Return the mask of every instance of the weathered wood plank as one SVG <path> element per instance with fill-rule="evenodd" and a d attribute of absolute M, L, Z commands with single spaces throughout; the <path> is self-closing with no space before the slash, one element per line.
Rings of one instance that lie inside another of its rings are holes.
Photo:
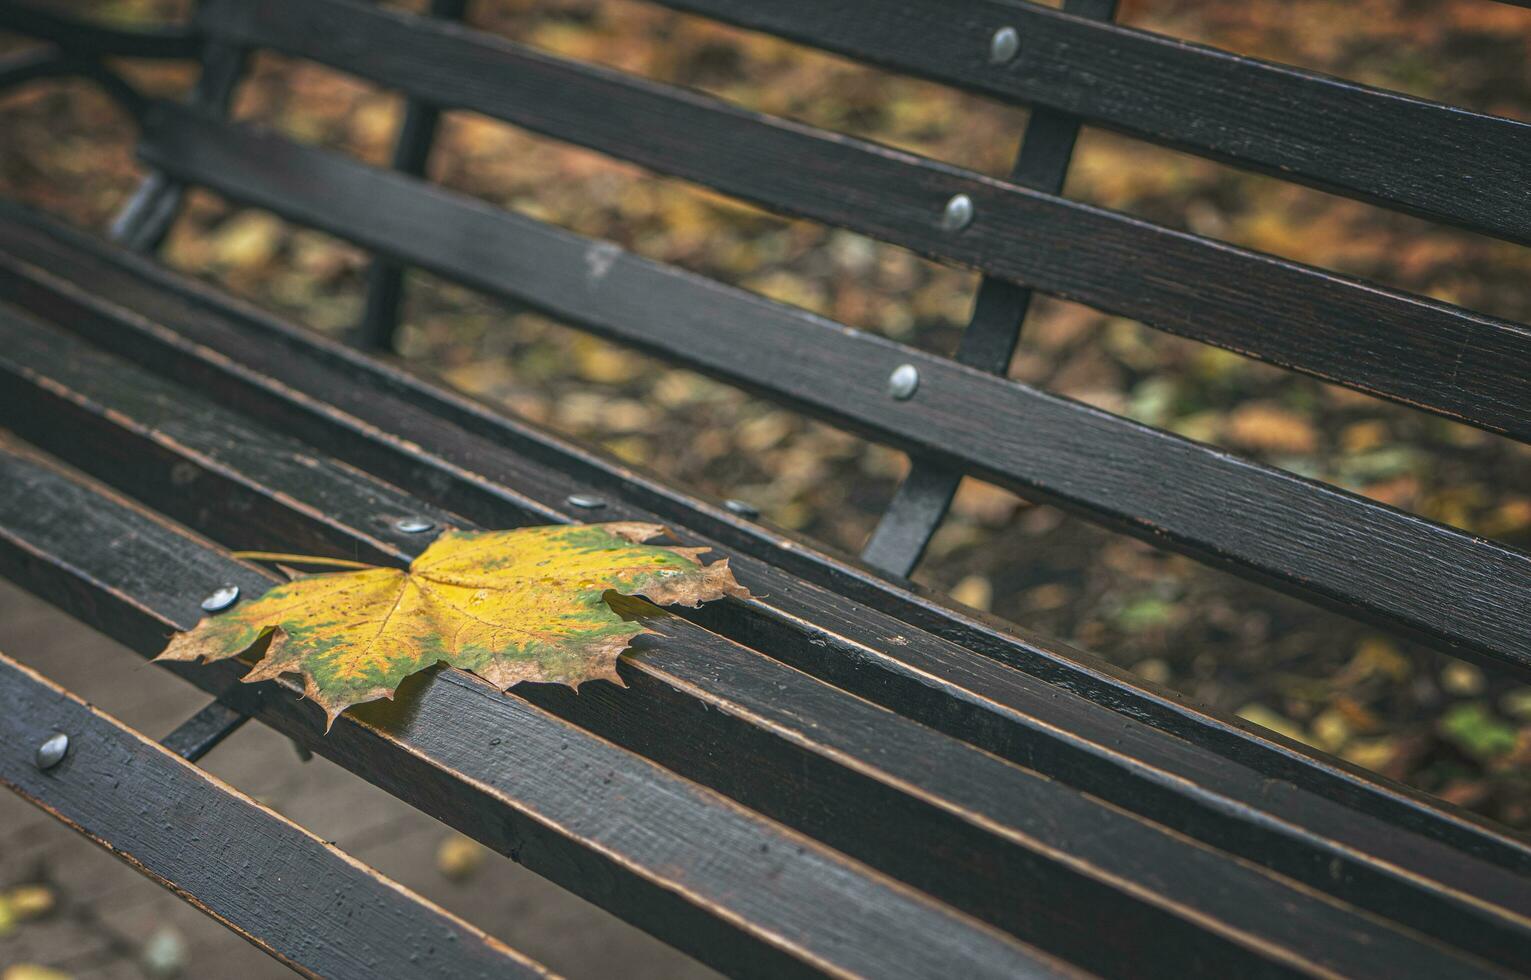
<path fill-rule="evenodd" d="M 185 184 L 159 171 L 151 171 L 141 181 L 131 197 L 112 220 L 111 233 L 112 240 L 137 251 L 151 253 L 159 248 L 179 212 L 186 190 Z M 188 105 L 219 115 L 227 112 L 236 86 L 244 74 L 248 52 L 241 46 L 198 36 L 200 73 L 188 99 Z"/>
<path fill-rule="evenodd" d="M 356 479 L 307 456 L 307 450 L 287 448 L 247 428 L 241 436 L 238 422 L 157 380 L 91 353 L 48 342 L 48 334 L 13 323 L 1 333 L 12 353 L 3 358 L 16 383 L 8 414 L 49 445 L 211 534 L 231 533 L 247 547 L 326 549 L 343 556 L 376 553 L 373 528 L 381 518 L 410 511 L 441 521 L 453 519 L 420 503 L 390 504 L 356 487 Z M 676 730 L 665 728 L 671 741 L 654 743 L 641 718 L 673 716 L 699 698 L 712 707 L 688 712 L 697 718 L 697 731 L 726 727 L 706 745 L 771 743 L 773 727 L 757 731 L 748 721 L 728 728 L 723 720 L 744 703 L 746 717 L 763 717 L 788 688 L 793 703 L 814 704 L 814 685 L 802 689 L 794 675 L 761 675 L 751 694 L 752 660 L 746 657 L 719 677 L 711 677 L 709 665 L 730 662 L 726 654 L 693 655 L 696 643 L 709 650 L 705 633 L 682 633 L 690 648 L 659 651 L 658 659 L 635 662 L 645 697 L 660 697 L 660 706 L 645 707 L 622 697 L 609 702 L 597 694 L 555 703 L 558 714 L 571 711 L 624 745 L 635 735 L 647 739 L 645 751 L 671 767 L 717 785 L 721 779 L 732 785 L 731 795 L 802 827 L 867 861 L 887 868 L 996 923 L 1024 930 L 1028 924 L 1012 917 L 1027 905 L 1006 896 L 1003 845 L 985 844 L 948 829 L 920 833 L 917 829 L 948 818 L 914 809 L 903 822 L 915 835 L 897 847 L 887 845 L 879 814 L 907 811 L 909 802 L 874 784 L 853 794 L 845 807 L 823 802 L 833 778 L 821 775 L 816 796 L 799 786 L 779 797 L 789 781 L 742 779 L 715 763 L 730 757 L 720 749 L 700 751 L 691 737 L 675 740 Z M 1505 955 L 1514 958 L 1512 933 L 1460 908 L 1442 890 L 1389 887 L 1387 864 L 1354 860 L 1324 843 L 1325 856 L 1289 839 L 1279 866 L 1300 868 L 1321 886 L 1358 899 L 1372 908 L 1389 908 L 1432 932 L 1458 940 L 1481 933 L 1473 948 L 1492 951 L 1508 940 Z M 720 627 L 777 653 L 824 643 L 817 636 L 759 629 L 732 617 L 723 617 Z M 1027 761 L 1067 781 L 1078 782 L 1077 766 L 1055 753 L 1040 752 L 1037 742 L 1059 739 L 1044 728 L 1033 733 Z M 948 747 L 937 744 L 913 747 L 908 755 L 938 763 L 933 776 L 938 781 L 973 769 Z M 1078 718 L 1056 720 L 1081 735 L 1095 729 L 1103 740 L 1121 741 L 1121 720 Z M 1252 813 L 1228 820 L 1228 833 L 1213 837 L 1245 840 L 1270 834 Z M 970 846 L 975 862 L 957 862 L 970 870 L 952 880 L 944 875 L 955 868 L 925 849 L 937 841 L 948 859 L 957 847 Z M 1109 795 L 1128 800 L 1157 794 L 1154 786 L 1120 777 Z M 856 714 L 855 706 L 825 707 L 813 727 L 828 732 Z M 986 819 L 1005 826 L 1017 812 L 1048 813 L 1050 808 L 1035 801 L 1006 807 Z M 1205 806 L 1193 798 L 1159 791 L 1161 812 L 1171 813 Z M 1017 706 L 1030 711 L 1056 702 L 1057 692 L 1040 691 L 1022 697 Z M 1271 787 L 1248 772 L 1246 794 L 1251 802 L 1270 797 Z M 1237 773 L 1202 771 L 1196 776 L 1217 793 Z M 1362 843 L 1379 834 L 1352 816 L 1348 839 Z M 267 526 L 284 528 L 263 540 L 247 538 L 245 529 Z M 898 725 L 870 740 L 882 746 L 899 744 Z M 1055 924 L 1047 930 L 1051 942 L 1064 942 L 1069 934 L 1067 924 Z M 825 771 L 798 761 L 780 764 L 781 772 Z M 1320 817 L 1321 801 L 1293 802 L 1313 818 Z M 742 579 L 759 589 L 750 564 L 738 563 Z M 335 537 L 336 527 L 350 521 L 355 528 L 350 540 Z M 531 515 L 513 511 L 495 524 L 519 523 Z M 346 386 L 334 379 L 316 384 L 318 390 L 334 392 Z M 869 734 L 892 723 L 861 720 Z M 918 783 L 911 772 L 892 777 L 899 784 Z M 1331 860 L 1352 868 L 1336 880 Z M 471 454 L 481 459 L 497 450 L 482 445 Z M 308 459 L 298 467 L 283 462 L 283 455 Z M 323 518 L 294 521 L 292 515 L 323 513 Z M 710 693 L 695 690 L 710 677 L 715 687 Z M 1005 785 L 1001 776 L 983 780 L 991 788 Z M 1150 856 L 1155 849 L 1147 842 L 1133 849 Z M 1089 904 L 1106 909 L 1111 901 L 1097 897 Z M 1088 821 L 1075 817 L 1062 823 L 1083 827 Z M 423 447 L 416 446 L 407 454 L 417 462 Z M 682 683 L 672 680 L 677 671 L 692 678 Z M 786 749 L 784 759 L 791 759 L 803 749 Z M 1476 870 L 1480 892 L 1489 882 Z M 853 739 L 829 754 L 845 753 Z M 1122 830 L 1106 835 L 1121 843 Z M 1131 915 L 1117 914 L 1124 929 Z M 1171 864 L 1195 865 L 1176 856 Z M 284 422 L 287 432 L 304 428 Z M 118 448 L 102 454 L 99 444 Z M 1153 778 L 1140 769 L 1137 780 Z M 272 390 L 265 399 L 284 397 Z M 990 847 L 988 859 L 976 858 Z M 29 418 L 47 420 L 29 426 Z M 1446 862 L 1460 866 L 1460 856 Z M 174 372 L 183 381 L 189 372 Z"/>
<path fill-rule="evenodd" d="M 1398 895 L 1388 879 L 1397 873 L 1455 883 L 1456 893 L 1482 892 L 1496 876 L 1448 849 L 1408 834 L 1381 833 L 1348 809 L 1374 814 L 1510 868 L 1525 868 L 1524 845 L 1402 791 L 1144 689 L 1076 659 L 1079 655 L 975 629 L 957 616 L 931 617 L 933 627 L 989 641 L 995 654 L 1057 681 L 1053 687 L 856 605 L 735 552 L 735 566 L 771 598 L 739 607 L 745 615 L 715 624 L 794 664 L 964 740 L 1045 771 L 1117 803 L 1370 907 L 1415 918 L 1427 929 L 1449 921 Z M 430 500 L 496 526 L 564 520 L 563 497 L 601 481 L 613 519 L 656 519 L 621 499 L 634 492 L 670 517 L 699 518 L 728 534 L 755 526 L 708 522 L 704 510 L 624 469 L 606 469 L 586 454 L 390 368 L 284 324 L 127 256 L 133 275 L 89 260 L 89 241 L 77 238 L 78 251 L 42 251 L 26 274 L 25 298 L 94 340 L 349 459 Z M 809 573 L 849 569 L 801 544 L 771 537 L 765 550 L 776 562 L 801 557 Z M 186 335 L 183 339 L 102 298 L 103 292 L 132 302 Z M 925 600 L 885 585 L 870 597 L 903 598 L 905 614 L 919 612 Z M 92 288 L 74 290 L 43 269 L 69 269 Z M 1229 766 L 1208 749 L 1233 755 L 1252 768 Z M 1145 720 L 1189 739 L 1157 737 Z M 539 466 L 532 459 L 551 459 L 574 474 Z M 826 622 L 837 626 L 804 634 L 802 624 Z M 736 535 L 746 547 L 764 540 Z M 20 281 L 0 277 L 14 291 Z M 1067 691 L 1091 695 L 1097 705 Z"/>
<path fill-rule="evenodd" d="M 200 52 L 202 40 L 199 32 L 184 26 L 146 27 L 124 30 L 61 15 L 33 3 L 11 0 L 0 4 L 0 30 L 45 40 L 71 52 L 92 57 L 113 56 L 140 58 L 193 58 Z"/>
<path fill-rule="evenodd" d="M 792 0 L 658 0 L 665 5 L 781 36 L 1000 99 L 1077 115 L 1095 124 L 1253 170 L 1524 243 L 1531 241 L 1530 199 L 1521 176 L 1531 164 L 1527 123 L 1454 107 L 1123 26 L 1109 25 L 1035 3 L 1012 0 L 821 0 L 807 9 Z M 1020 43 L 1017 57 L 997 67 L 987 58 L 993 32 L 1005 25 L 1016 29 Z"/>
<path fill-rule="evenodd" d="M 880 582 L 860 569 L 729 519 L 563 444 L 319 345 L 294 369 L 180 343 L 148 323 L 106 340 L 95 323 L 68 327 L 120 353 L 146 325 L 152 349 L 126 354 L 157 370 L 189 366 L 191 388 L 232 383 L 230 405 L 400 485 L 402 493 L 323 455 L 309 456 L 242 418 L 203 405 L 210 430 L 192 429 L 176 388 L 38 333 L 27 317 L 0 310 L 0 334 L 20 343 L 0 360 L 19 385 L 0 401 L 29 435 L 225 543 L 290 543 L 402 561 L 419 549 L 386 527 L 399 509 L 486 520 L 569 519 L 557 503 L 579 477 L 619 491 L 612 517 L 671 511 L 876 600 L 876 606 L 1088 694 L 1052 706 L 1059 692 L 974 663 L 970 652 L 755 562 L 782 599 L 718 605 L 674 621 L 626 669 L 631 695 L 528 693 L 553 716 L 597 732 L 1076 963 L 1109 970 L 1123 962 L 1076 913 L 1097 908 L 1131 936 L 1155 937 L 1178 951 L 1141 971 L 1454 973 L 1483 966 L 1413 935 L 1415 929 L 1515 969 L 1526 960 L 1525 882 L 1383 827 L 1384 840 L 1367 840 L 1377 813 L 1465 850 L 1525 864 L 1524 845 L 1082 663 L 1066 651 L 1007 634 Z M 519 219 L 492 221 L 463 201 L 160 106 L 150 120 L 145 158 L 169 169 L 150 181 L 130 221 L 154 242 L 173 213 L 180 180 L 199 181 L 380 249 L 374 304 L 398 298 L 389 262 L 416 262 L 784 398 L 928 458 L 909 485 L 916 512 L 939 514 L 962 468 L 1352 613 L 1453 650 L 1531 669 L 1531 632 L 1522 628 L 1531 558 L 1014 384 L 974 381 L 970 371 Z M 1006 310 L 1033 284 L 1202 339 L 1521 438 L 1531 437 L 1529 329 L 1071 204 L 1008 184 L 714 103 L 698 96 L 338 0 L 210 2 L 203 13 L 225 55 L 265 42 L 405 87 L 420 114 L 463 104 L 784 210 L 836 222 L 984 269 Z M 1421 206 L 1413 160 L 1395 182 L 1355 176 L 1395 151 L 1396 135 L 1353 126 L 1348 145 L 1331 124 L 1362 108 L 1502 141 L 1519 125 L 1118 29 L 1103 32 L 1045 8 L 983 0 L 939 12 L 926 0 L 900 0 L 864 44 L 937 11 L 960 31 L 990 33 L 989 12 L 1028 20 L 1023 62 L 984 72 L 1045 80 L 1038 117 L 1079 79 L 1036 66 L 1101 47 L 1157 75 L 1141 99 L 1174 101 L 1218 81 L 1240 80 L 1299 107 L 1326 98 L 1295 178 L 1524 241 L 1527 229 L 1484 218 L 1483 198 L 1451 185 Z M 1231 152 L 1212 132 L 1190 148 L 1269 172 L 1296 146 L 1280 104 Z M 728 963 L 731 917 L 687 896 L 658 912 L 630 901 L 629 914 L 712 929 L 694 948 Z M 8 538 L 0 553 L 50 588 L 74 588 L 92 617 L 98 589 L 48 550 Z M 1300 881 L 1318 895 L 1270 875 L 1002 762 L 1023 763 Z M 22 266 L 0 271 L 0 289 L 119 318 Z M 979 202 L 979 222 L 961 233 L 933 228 L 920 209 L 955 189 Z M 758 954 L 810 971 L 832 962 L 770 931 L 744 929 Z M 879 392 L 892 357 L 921 371 L 920 395 L 891 415 Z M 468 230 L 533 255 L 524 268 L 459 249 Z M 800 23 L 830 48 L 838 19 L 862 0 L 835 0 Z M 543 797 L 532 823 L 581 861 L 602 847 L 536 821 L 558 805 Z M 673 869 L 638 862 L 625 895 L 666 893 Z M 771 1 L 749 11 L 730 0 L 678 0 L 736 20 L 778 16 Z M 1444 154 L 1479 177 L 1502 163 L 1454 142 Z M 875 708 L 759 656 L 750 645 L 883 705 Z M 1288 773 L 1300 787 L 1289 796 L 1256 786 L 1255 771 Z M 438 81 L 426 68 L 433 50 L 446 75 L 499 63 L 498 74 Z M 508 431 L 538 459 L 507 460 L 502 445 L 479 445 Z M 16 472 L 79 482 L 20 451 Z M 426 757 L 451 794 L 474 778 Z M 447 214 L 454 241 L 410 239 Z M 1103 717 L 1119 710 L 1140 716 L 1114 741 Z M 368 189 L 399 212 L 379 219 L 360 206 Z M 1088 92 L 1086 113 L 1125 96 L 1107 86 Z M 1009 902 L 1000 882 L 1031 882 L 1025 902 Z M 1114 267 L 1111 276 L 1075 272 L 1081 256 Z M 972 351 L 997 352 L 993 330 L 973 332 Z M 652 718 L 691 718 L 691 740 Z M 702 302 L 722 332 L 685 319 Z M 640 309 L 624 321 L 610 305 L 616 292 Z M 498 274 L 531 271 L 531 287 L 493 281 Z M 973 415 L 997 418 L 996 433 L 972 433 Z M 1151 259 L 1143 278 L 1124 260 L 1132 250 Z M 744 772 L 730 754 L 750 750 L 760 771 Z M 936 518 L 892 523 L 927 536 Z M 1237 101 L 1206 91 L 1213 117 Z M 1175 747 L 1156 728 L 1190 735 L 1196 745 Z M 913 847 L 876 816 L 918 832 Z M 1270 907 L 1290 908 L 1293 922 L 1265 922 Z M 1147 120 L 1140 135 L 1179 146 Z M 1312 796 L 1316 787 L 1339 788 L 1341 804 Z M 1208 749 L 1257 767 L 1232 771 Z M 1381 926 L 1369 913 L 1395 916 L 1408 931 Z M 1489 199 L 1512 185 L 1486 176 Z M 340 395 L 314 384 L 340 374 Z M 1449 355 L 1452 375 L 1425 370 Z M 1027 966 L 1058 968 L 1028 951 Z M 85 434 L 63 439 L 65 419 Z"/>
<path fill-rule="evenodd" d="M 375 257 L 368 269 L 363 315 L 356 331 L 358 342 L 364 346 L 381 350 L 392 350 L 405 283 L 405 268 L 383 257 Z M 418 176 L 424 174 L 439 123 L 439 110 L 434 106 L 410 98 L 407 102 L 404 118 L 395 141 L 391 167 L 400 172 Z M 434 17 L 449 20 L 460 20 L 466 10 L 467 0 L 430 0 L 429 13 Z"/>
<path fill-rule="evenodd" d="M 344 715 L 326 736 L 319 710 L 290 682 L 242 685 L 240 663 L 173 666 L 192 683 L 414 805 L 685 951 L 732 973 L 749 976 L 811 975 L 930 976 L 951 969 L 972 976 L 1062 976 L 1074 972 L 1053 959 L 889 881 L 859 864 L 510 695 L 451 669 L 412 680 L 396 705 L 383 702 Z M 255 595 L 274 581 L 160 519 L 57 468 L 14 444 L 0 458 L 0 571 L 145 654 L 157 653 L 169 632 L 193 625 L 206 583 L 232 583 Z"/>
<path fill-rule="evenodd" d="M 567 696 L 556 689 L 530 688 L 528 699 L 714 788 L 1092 970 L 1113 970 L 1145 936 L 1154 935 L 1183 951 L 1141 969 L 1179 975 L 1186 969 L 1266 970 L 1266 956 L 1310 969 L 1410 971 L 1434 953 L 1374 929 L 1339 905 L 1314 906 L 1309 897 L 1064 789 L 827 687 L 683 621 L 666 619 L 624 672 L 632 691 Z M 377 493 L 347 497 L 356 479 L 251 426 L 244 429 L 224 412 L 103 355 L 50 342 L 60 335 L 29 331 L 0 312 L 6 366 L 30 376 L 16 378 L 80 406 L 40 403 L 19 414 L 48 420 L 26 429 L 88 468 L 215 538 L 233 514 L 255 527 L 271 509 L 324 513 L 326 520 L 254 543 L 256 547 L 354 552 L 347 542 L 332 544 L 333 528 L 354 522 L 356 547 L 367 548 Z M 1116 926 L 1109 941 L 1075 911 L 1083 906 L 1111 916 Z M 264 464 L 285 455 L 310 459 L 304 467 Z M 415 502 L 389 508 L 449 519 Z M 175 483 L 194 484 L 199 502 L 188 506 Z M 1364 958 L 1345 962 L 1360 934 L 1367 934 Z M 1258 959 L 1223 946 L 1229 940 L 1262 950 Z M 1274 905 L 1290 910 L 1274 921 L 1261 911 Z M 95 449 L 114 444 L 129 464 Z M 426 545 L 416 536 L 405 549 L 414 554 Z M 173 456 L 145 465 L 168 448 Z M 243 465 L 238 484 L 226 477 Z"/>
<path fill-rule="evenodd" d="M 0 782 L 300 973 L 314 977 L 366 979 L 401 968 L 420 978 L 550 977 L 545 968 L 382 875 L 19 664 L 0 653 Z M 60 731 L 69 737 L 68 754 L 54 767 L 40 771 L 32 755 L 40 742 Z"/>
<path fill-rule="evenodd" d="M 962 471 L 916 455 L 907 473 L 862 550 L 862 560 L 886 573 L 905 577 L 912 572 L 945 516 L 962 479 Z M 958 363 L 994 374 L 1007 373 L 1032 297 L 1032 291 L 996 277 L 985 276 L 976 294 L 972 313 L 953 357 Z M 1045 108 L 1035 108 L 1029 116 L 1009 178 L 1012 183 L 1055 195 L 1062 191 L 1079 128 L 1079 118 Z M 1117 0 L 1065 0 L 1063 11 L 1105 21 L 1114 15 Z"/>
<path fill-rule="evenodd" d="M 793 405 L 1039 499 L 1445 649 L 1531 673 L 1531 557 L 1356 495 L 877 337 L 416 181 L 283 140 L 206 120 L 161 104 L 150 127 L 153 162 L 255 204 L 487 291 L 510 294 L 610 337 L 789 401 Z M 887 377 L 905 363 L 917 369 L 921 380 L 914 398 L 898 402 L 887 397 Z M 1236 289 L 1244 282 L 1225 274 L 1207 279 Z M 1531 355 L 1531 329 L 1514 332 Z M 1346 350 L 1376 349 L 1350 336 Z M 1531 384 L 1531 366 L 1509 386 Z M 1498 388 L 1496 396 L 1515 401 L 1515 392 Z M 1324 303 L 1315 293 L 1304 292 L 1305 302 Z M 1076 255 L 1073 268 L 1094 267 Z"/>
<path fill-rule="evenodd" d="M 553 56 L 460 27 L 343 0 L 213 0 L 203 20 L 208 29 L 233 42 L 269 46 L 341 68 L 444 107 L 469 109 L 706 185 L 776 210 L 835 224 L 1144 323 L 1525 440 L 1531 438 L 1531 333 L 1519 324 L 1160 226 L 831 132 L 733 107 L 705 95 Z M 247 150 L 226 145 L 232 135 L 168 114 L 146 125 L 143 151 L 149 161 L 246 200 L 252 181 L 220 158 Z M 334 200 L 335 212 L 309 202 L 296 178 L 324 182 L 301 164 L 267 207 L 287 213 L 313 211 L 304 223 L 334 222 L 347 201 Z M 960 192 L 971 199 L 975 217 L 959 231 L 942 227 L 946 201 Z M 1512 166 L 1495 177 L 1516 196 L 1519 215 L 1530 197 Z M 439 212 L 414 224 L 457 225 Z M 1531 154 L 1531 139 L 1515 136 L 1519 154 Z M 501 279 L 500 288 L 518 288 L 519 280 Z"/>

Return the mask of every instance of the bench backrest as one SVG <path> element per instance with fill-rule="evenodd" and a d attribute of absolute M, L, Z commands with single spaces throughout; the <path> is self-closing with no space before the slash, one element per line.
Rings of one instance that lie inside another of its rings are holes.
<path fill-rule="evenodd" d="M 869 564 L 907 575 L 945 513 L 961 474 L 976 476 L 1452 651 L 1531 669 L 1531 559 L 1497 543 L 1002 377 L 1034 289 L 1524 441 L 1531 435 L 1531 332 L 1523 325 L 1072 201 L 1059 194 L 1081 121 L 1520 244 L 1531 242 L 1531 126 L 1112 25 L 1113 0 L 1068 0 L 1060 10 L 1009 0 L 664 0 L 675 7 L 1034 108 L 1013 172 L 1003 181 L 602 67 L 565 59 L 460 25 L 463 0 L 435 0 L 432 18 L 397 13 L 352 0 L 206 0 L 197 17 L 210 69 L 191 107 L 160 103 L 146 111 L 141 155 L 173 184 L 195 184 L 351 240 L 383 256 L 369 288 L 368 332 L 384 344 L 396 320 L 399 263 L 530 304 L 574 325 L 727 380 L 911 453 L 915 465 L 867 548 Z M 770 208 L 852 230 L 984 273 L 975 312 L 954 359 L 934 356 L 519 215 L 510 214 L 419 180 L 439 109 L 467 109 Z M 412 103 L 391 173 L 217 119 L 244 53 L 257 48 L 308 58 L 402 92 Z M 167 207 L 148 193 L 121 229 L 126 239 L 152 245 Z"/>

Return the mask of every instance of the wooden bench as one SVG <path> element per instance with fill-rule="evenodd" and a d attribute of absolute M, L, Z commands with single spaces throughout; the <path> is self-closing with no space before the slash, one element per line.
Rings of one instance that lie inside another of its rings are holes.
<path fill-rule="evenodd" d="M 22 3 L 0 3 L 0 25 L 53 43 L 0 65 L 0 84 L 78 73 L 101 82 L 139 122 L 148 177 L 106 243 L 13 203 L 0 206 L 0 553 L 4 574 L 148 656 L 200 618 L 199 600 L 224 582 L 258 594 L 273 578 L 228 556 L 232 549 L 299 550 L 401 564 L 430 540 L 410 528 L 646 519 L 727 555 L 757 598 L 721 602 L 671 619 L 622 664 L 627 687 L 493 689 L 453 669 L 407 683 L 397 706 L 350 710 L 328 736 L 293 682 L 241 685 L 239 664 L 167 665 L 216 699 L 166 742 L 193 762 L 249 716 L 705 962 L 734 975 L 1498 976 L 1531 966 L 1531 845 L 1511 832 L 912 587 L 905 579 L 968 473 L 1503 671 L 1531 669 L 1531 559 L 1496 543 L 1003 378 L 1033 288 L 1524 441 L 1531 433 L 1531 333 L 1527 327 L 1080 204 L 1058 196 L 1080 120 L 1521 244 L 1531 244 L 1531 127 L 1112 25 L 1112 0 L 1067 0 L 1062 10 L 1006 0 L 667 0 L 668 5 L 1034 108 L 1011 178 L 1003 181 L 516 44 L 460 25 L 463 0 L 435 0 L 428 18 L 345 0 L 205 0 L 191 26 L 152 34 L 88 28 Z M 914 466 L 858 563 L 670 486 L 359 350 L 328 340 L 150 261 L 188 185 L 205 188 L 374 250 L 363 337 L 386 349 L 397 321 L 401 266 L 419 267 L 763 394 L 909 452 Z M 541 969 L 8 660 L 0 663 L 0 779 L 302 971 L 327 976 L 515 974 Z M 951 360 L 915 350 L 439 188 L 419 178 L 440 109 L 467 109 L 781 211 L 848 228 L 984 272 L 973 321 Z M 404 93 L 409 107 L 391 172 L 223 119 L 247 52 L 262 48 L 313 60 Z M 203 75 L 187 105 L 141 97 L 103 57 L 200 57 Z M 243 860 L 262 873 L 215 873 Z"/>

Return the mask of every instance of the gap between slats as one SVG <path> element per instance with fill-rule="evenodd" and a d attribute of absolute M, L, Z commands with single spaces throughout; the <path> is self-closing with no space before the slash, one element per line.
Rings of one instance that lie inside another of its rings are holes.
<path fill-rule="evenodd" d="M 1020 384 L 1005 381 L 714 282 L 388 172 L 161 104 L 152 113 L 147 154 L 155 164 L 221 192 L 491 293 L 514 296 L 587 328 L 776 397 L 904 449 L 933 456 L 1028 496 L 1066 506 L 1102 522 L 1460 654 L 1531 672 L 1531 557 L 1340 490 L 1249 461 Z M 894 403 L 886 395 L 886 379 L 896 366 L 916 365 L 923 381 L 915 398 Z"/>
<path fill-rule="evenodd" d="M 273 0 L 257 5 L 212 0 L 202 21 L 209 30 L 233 43 L 268 46 L 360 75 L 437 106 L 467 109 L 701 184 L 781 212 L 838 225 L 1153 326 L 1524 440 L 1531 438 L 1531 328 L 1160 226 L 812 127 L 746 111 L 697 93 L 540 53 L 481 32 L 339 0 Z M 943 230 L 940 219 L 947 200 L 960 192 L 972 199 L 975 217 L 960 231 Z M 149 148 L 166 138 L 150 124 Z M 165 156 L 190 151 L 181 140 Z"/>

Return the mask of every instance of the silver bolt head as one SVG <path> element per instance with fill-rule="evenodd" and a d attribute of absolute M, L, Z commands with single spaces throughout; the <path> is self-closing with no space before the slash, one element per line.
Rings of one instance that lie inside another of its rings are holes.
<path fill-rule="evenodd" d="M 201 601 L 200 605 L 203 610 L 210 613 L 220 612 L 229 608 L 237 601 L 240 595 L 240 590 L 238 586 L 230 584 L 221 586 L 207 596 Z"/>
<path fill-rule="evenodd" d="M 919 371 L 912 364 L 904 364 L 895 368 L 888 378 L 888 395 L 897 400 L 907 400 L 915 394 L 920 382 Z"/>
<path fill-rule="evenodd" d="M 565 498 L 569 506 L 582 509 L 599 509 L 606 506 L 606 501 L 598 496 L 587 494 L 572 494 Z"/>
<path fill-rule="evenodd" d="M 1018 33 L 1014 27 L 1006 26 L 1000 28 L 992 35 L 990 43 L 989 56 L 990 63 L 996 65 L 1007 63 L 1018 54 L 1020 45 Z"/>
<path fill-rule="evenodd" d="M 58 765 L 66 756 L 69 746 L 69 739 L 66 734 L 59 732 L 52 735 L 37 748 L 35 756 L 35 764 L 39 770 L 46 771 Z"/>
<path fill-rule="evenodd" d="M 759 509 L 746 501 L 735 498 L 731 498 L 724 501 L 724 505 L 727 510 L 737 515 L 747 518 L 754 518 L 759 516 Z"/>
<path fill-rule="evenodd" d="M 434 529 L 436 525 L 434 521 L 418 516 L 407 516 L 394 521 L 394 528 L 401 533 L 412 534 L 424 533 Z"/>
<path fill-rule="evenodd" d="M 965 194 L 956 194 L 950 198 L 944 209 L 940 224 L 943 230 L 951 232 L 959 231 L 967 227 L 973 220 L 975 211 L 972 199 Z"/>

